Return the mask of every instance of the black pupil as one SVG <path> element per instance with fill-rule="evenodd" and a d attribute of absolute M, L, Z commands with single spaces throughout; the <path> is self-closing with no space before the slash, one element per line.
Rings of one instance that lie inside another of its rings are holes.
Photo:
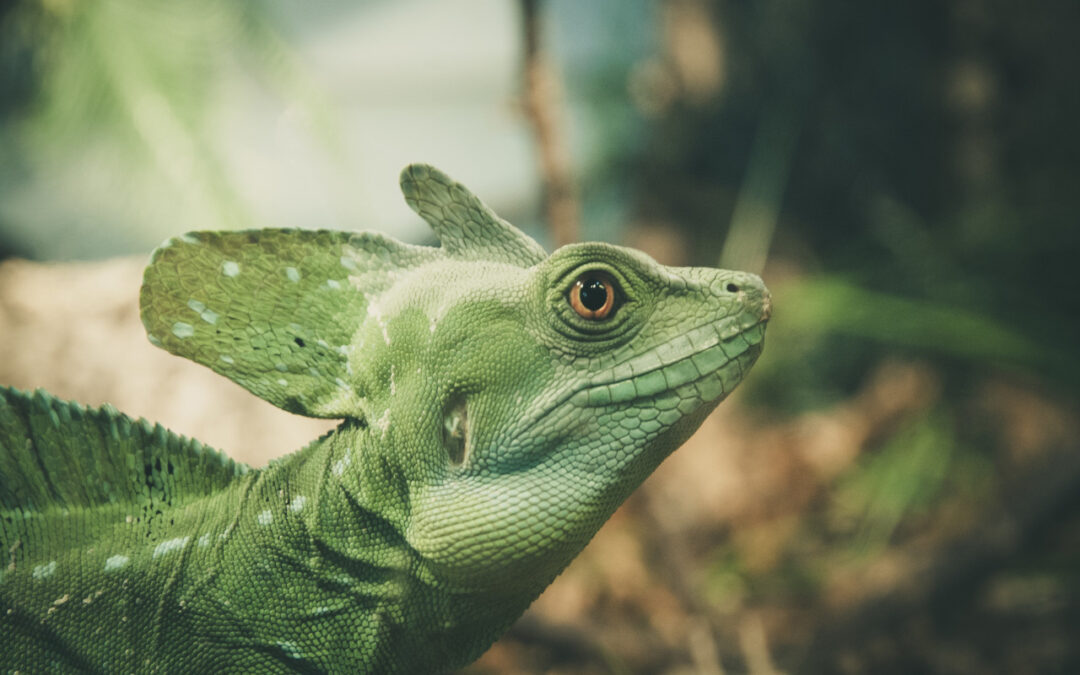
<path fill-rule="evenodd" d="M 582 284 L 580 292 L 580 299 L 583 306 L 589 310 L 594 312 L 599 310 L 606 304 L 607 300 L 608 291 L 604 283 L 600 279 L 593 278 L 585 280 Z"/>

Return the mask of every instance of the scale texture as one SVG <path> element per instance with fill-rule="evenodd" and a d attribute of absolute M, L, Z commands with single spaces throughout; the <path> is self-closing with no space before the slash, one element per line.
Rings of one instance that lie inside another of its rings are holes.
<path fill-rule="evenodd" d="M 168 241 L 151 257 L 141 294 L 142 319 L 153 344 L 213 369 L 273 404 L 301 415 L 343 419 L 337 429 L 264 469 L 252 470 L 207 447 L 107 407 L 92 410 L 39 393 L 0 388 L 0 670 L 11 672 L 433 673 L 466 665 L 490 646 L 585 545 L 614 510 L 744 377 L 760 353 L 771 300 L 760 279 L 751 274 L 702 268 L 666 268 L 637 251 L 599 243 L 567 245 L 550 255 L 461 186 L 431 167 L 413 164 L 401 174 L 406 202 L 434 228 L 442 247 L 411 246 L 374 233 L 286 230 L 190 233 Z"/>

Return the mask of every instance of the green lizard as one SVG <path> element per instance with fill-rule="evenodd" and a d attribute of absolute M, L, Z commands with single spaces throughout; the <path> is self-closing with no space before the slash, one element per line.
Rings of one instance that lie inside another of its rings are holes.
<path fill-rule="evenodd" d="M 664 267 L 634 250 L 598 243 L 573 244 L 551 253 L 498 217 L 475 196 L 430 166 L 412 165 L 401 174 L 407 203 L 435 228 L 441 248 L 407 245 L 378 234 L 289 230 L 191 233 L 168 241 L 153 254 L 141 292 L 142 317 L 152 343 L 211 368 L 277 406 L 298 414 L 344 420 L 335 430 L 264 469 L 249 469 L 208 448 L 110 408 L 89 409 L 39 393 L 0 389 L 0 646 L 0 669 L 21 672 L 438 672 L 465 665 L 484 652 L 573 558 L 617 507 L 741 380 L 759 354 L 770 307 L 769 293 L 755 275 L 713 269 Z"/>

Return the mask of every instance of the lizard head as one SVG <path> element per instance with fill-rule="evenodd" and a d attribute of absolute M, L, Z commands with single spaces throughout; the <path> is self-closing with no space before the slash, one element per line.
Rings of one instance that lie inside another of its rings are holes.
<path fill-rule="evenodd" d="M 341 488 L 393 502 L 394 520 L 430 575 L 462 590 L 542 588 L 576 555 L 614 510 L 743 378 L 760 353 L 771 300 L 760 279 L 751 274 L 703 268 L 669 268 L 634 250 L 598 243 L 568 245 L 548 256 L 539 245 L 501 219 L 462 186 L 430 167 L 414 164 L 401 174 L 406 200 L 437 231 L 441 248 L 410 246 L 379 235 L 320 231 L 276 230 L 191 234 L 169 241 L 154 254 L 141 294 L 143 319 L 152 342 L 210 367 L 280 407 L 302 414 L 363 420 L 338 431 L 365 435 L 356 441 L 361 456 Z"/>
<path fill-rule="evenodd" d="M 565 247 L 528 269 L 478 265 L 465 285 L 439 292 L 440 302 L 454 298 L 435 326 L 433 362 L 422 370 L 442 373 L 437 406 L 442 454 L 436 480 L 424 486 L 411 522 L 410 541 L 443 577 L 468 586 L 493 583 L 512 588 L 517 582 L 545 584 L 574 557 L 608 517 L 651 472 L 699 426 L 707 414 L 734 389 L 759 356 L 771 302 L 767 290 L 756 275 L 714 269 L 665 267 L 634 250 L 593 242 Z"/>

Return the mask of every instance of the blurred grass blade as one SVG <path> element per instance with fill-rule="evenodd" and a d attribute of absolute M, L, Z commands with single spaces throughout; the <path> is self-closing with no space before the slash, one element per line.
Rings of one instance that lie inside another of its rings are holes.
<path fill-rule="evenodd" d="M 866 338 L 897 346 L 937 353 L 966 360 L 1004 366 L 1019 367 L 1045 376 L 1071 388 L 1076 388 L 1080 373 L 1080 364 L 1075 357 L 1065 354 L 987 316 L 965 308 L 871 291 L 837 277 L 821 277 L 787 285 L 777 290 L 777 306 L 780 310 L 780 320 L 797 332 L 838 333 Z"/>

